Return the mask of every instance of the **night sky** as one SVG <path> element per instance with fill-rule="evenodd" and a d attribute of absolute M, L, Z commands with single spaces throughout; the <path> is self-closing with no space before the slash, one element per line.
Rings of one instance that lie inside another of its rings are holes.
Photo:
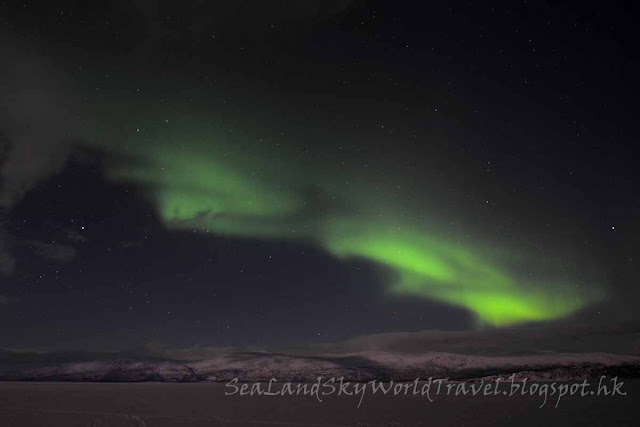
<path fill-rule="evenodd" d="M 606 325 L 638 321 L 640 221 L 637 106 L 639 58 L 635 37 L 638 8 L 622 2 L 504 2 L 252 1 L 233 2 L 125 0 L 97 2 L 5 1 L 0 4 L 0 348 L 63 350 L 73 349 L 118 350 L 154 345 L 262 348 L 299 343 L 328 343 L 373 333 L 423 331 L 479 331 L 523 325 Z"/>

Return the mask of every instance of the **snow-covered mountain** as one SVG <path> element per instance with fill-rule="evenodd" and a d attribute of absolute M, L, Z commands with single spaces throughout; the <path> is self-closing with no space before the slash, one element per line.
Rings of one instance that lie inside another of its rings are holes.
<path fill-rule="evenodd" d="M 411 381 L 416 378 L 428 378 L 475 379 L 516 373 L 518 377 L 545 380 L 567 380 L 597 377 L 603 375 L 626 377 L 640 377 L 640 357 L 600 353 L 578 354 L 546 354 L 507 356 L 484 356 L 443 353 L 403 354 L 388 352 L 365 352 L 303 356 L 257 352 L 236 352 L 194 361 L 171 360 L 120 353 L 106 354 L 73 353 L 63 354 L 32 354 L 3 351 L 0 355 L 0 380 L 59 381 L 112 381 L 225 382 L 237 377 L 241 381 L 267 381 L 273 377 L 281 381 L 314 381 L 319 377 L 343 377 L 348 381 L 391 380 Z"/>

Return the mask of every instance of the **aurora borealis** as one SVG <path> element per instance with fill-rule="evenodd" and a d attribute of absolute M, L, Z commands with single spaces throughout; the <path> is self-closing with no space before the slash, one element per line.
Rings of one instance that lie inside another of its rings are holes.
<path fill-rule="evenodd" d="M 569 315 L 604 296 L 597 283 L 578 288 L 573 277 L 554 277 L 552 270 L 540 281 L 514 276 L 508 267 L 512 259 L 491 260 L 482 256 L 482 247 L 436 238 L 438 225 L 425 215 L 416 216 L 403 202 L 411 198 L 391 182 L 402 182 L 402 176 L 380 176 L 381 170 L 358 171 L 355 180 L 349 178 L 353 173 L 348 167 L 336 169 L 330 162 L 299 162 L 282 147 L 267 147 L 245 135 L 216 137 L 216 125 L 207 125 L 207 120 L 179 119 L 176 127 L 149 124 L 143 127 L 158 130 L 140 138 L 134 134 L 120 146 L 109 146 L 127 157 L 129 161 L 112 166 L 107 173 L 113 180 L 138 183 L 148 188 L 159 215 L 167 227 L 226 236 L 263 239 L 301 240 L 311 242 L 332 255 L 343 258 L 359 257 L 389 269 L 393 277 L 389 281 L 389 292 L 415 297 L 435 299 L 471 310 L 477 317 L 478 325 L 504 326 L 520 322 L 550 320 Z M 322 209 L 308 209 L 315 201 L 304 191 L 311 188 L 325 199 Z M 527 267 L 536 271 L 536 260 L 526 259 Z"/>
<path fill-rule="evenodd" d="M 161 2 L 153 1 L 66 6 L 45 3 L 24 7 L 0 6 L 0 53 L 9 65 L 0 74 L 0 216 L 0 322 L 13 327 L 0 331 L 0 348 L 127 349 L 147 346 L 268 348 L 279 345 L 318 345 L 368 334 L 426 331 L 501 331 L 576 324 L 603 325 L 637 321 L 639 204 L 635 192 L 639 176 L 632 147 L 639 136 L 634 114 L 635 46 L 624 42 L 628 25 L 609 26 L 601 11 L 585 6 L 569 13 L 563 5 L 512 5 L 394 4 L 374 1 L 282 2 Z"/>

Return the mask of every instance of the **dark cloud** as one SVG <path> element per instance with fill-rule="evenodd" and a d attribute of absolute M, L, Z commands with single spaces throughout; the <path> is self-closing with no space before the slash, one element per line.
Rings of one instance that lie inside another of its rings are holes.
<path fill-rule="evenodd" d="M 0 208 L 0 274 L 8 275 L 12 273 L 14 269 L 15 265 L 15 260 L 13 256 L 10 251 L 10 242 L 9 236 L 5 229 L 4 219 L 5 217 L 4 209 Z"/>
<path fill-rule="evenodd" d="M 70 149 L 69 139 L 73 121 L 70 108 L 65 100 L 69 98 L 61 83 L 60 71 L 40 53 L 30 51 L 26 46 L 19 49 L 0 45 L 0 55 L 3 59 L 3 66 L 0 70 L 0 91 L 3 95 L 0 99 L 0 129 L 2 133 L 0 140 L 0 158 L 2 162 L 0 170 L 1 185 L 0 190 L 0 206 L 10 208 L 30 189 L 40 181 L 61 168 L 64 164 Z"/>
<path fill-rule="evenodd" d="M 12 273 L 16 262 L 10 252 L 10 235 L 5 231 L 6 214 L 7 216 L 6 208 L 0 204 L 0 274 L 8 275 Z M 9 141 L 7 135 L 0 131 L 0 168 L 5 162 L 9 155 Z M 0 193 L 2 190 L 3 181 L 0 181 Z"/>
<path fill-rule="evenodd" d="M 26 243 L 34 249 L 39 256 L 53 262 L 64 263 L 69 262 L 75 258 L 77 254 L 77 250 L 72 246 L 55 243 L 49 243 L 37 241 L 30 241 Z"/>
<path fill-rule="evenodd" d="M 0 273 L 7 275 L 11 274 L 13 272 L 15 265 L 15 260 L 11 254 L 6 246 L 6 243 L 0 239 Z"/>
<path fill-rule="evenodd" d="M 64 88 L 61 70 L 39 50 L 16 42 L 14 45 L 0 44 L 0 55 L 3 59 L 3 65 L 0 69 L 0 155 L 0 273 L 7 275 L 13 272 L 15 264 L 11 251 L 11 235 L 5 228 L 6 219 L 13 206 L 31 189 L 41 181 L 62 168 L 71 149 L 70 136 L 73 122 L 68 93 Z"/>
<path fill-rule="evenodd" d="M 637 324 L 623 324 L 599 326 L 564 323 L 550 323 L 509 328 L 460 331 L 433 331 L 399 332 L 365 335 L 339 343 L 331 343 L 322 345 L 313 351 L 323 350 L 329 352 L 343 353 L 369 351 L 378 351 L 404 353 L 446 352 L 460 354 L 505 355 L 511 355 L 552 352 L 585 353 L 601 352 L 623 354 L 640 354 L 640 335 Z"/>
<path fill-rule="evenodd" d="M 181 348 L 155 343 L 149 343 L 136 352 L 149 356 L 179 360 L 194 360 L 205 359 L 238 352 L 270 352 L 303 356 L 332 355 L 339 355 L 361 353 L 385 353 L 406 354 L 449 353 L 462 355 L 509 356 L 562 353 L 588 354 L 593 353 L 605 353 L 627 355 L 640 355 L 640 335 L 637 324 L 625 323 L 599 326 L 584 324 L 560 323 L 550 323 L 506 328 L 457 331 L 444 331 L 432 330 L 409 332 L 394 332 L 364 335 L 344 341 L 316 344 L 312 343 L 289 346 L 219 346 L 197 345 Z"/>
<path fill-rule="evenodd" d="M 80 243 L 86 243 L 88 239 L 87 238 L 76 231 L 69 229 L 64 231 L 69 240 L 73 243 L 79 244 Z"/>
<path fill-rule="evenodd" d="M 121 247 L 126 249 L 127 248 L 137 248 L 142 247 L 143 244 L 142 241 L 122 241 L 121 243 Z"/>

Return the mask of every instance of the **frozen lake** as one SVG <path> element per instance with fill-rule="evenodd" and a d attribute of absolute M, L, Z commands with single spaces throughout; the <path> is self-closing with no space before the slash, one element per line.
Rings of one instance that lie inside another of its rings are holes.
<path fill-rule="evenodd" d="M 640 380 L 625 381 L 624 389 L 626 396 L 607 397 L 597 396 L 564 396 L 556 409 L 552 398 L 540 409 L 543 399 L 539 396 L 433 396 L 433 403 L 421 396 L 400 396 L 366 395 L 358 409 L 358 398 L 351 396 L 325 396 L 322 403 L 310 396 L 225 396 L 226 384 L 206 383 L 44 383 L 10 382 L 0 383 L 0 427 L 148 426 L 271 426 L 396 426 L 443 425 L 452 426 L 495 425 L 539 426 L 550 425 L 604 425 L 609 426 L 634 425 L 640 417 Z"/>

